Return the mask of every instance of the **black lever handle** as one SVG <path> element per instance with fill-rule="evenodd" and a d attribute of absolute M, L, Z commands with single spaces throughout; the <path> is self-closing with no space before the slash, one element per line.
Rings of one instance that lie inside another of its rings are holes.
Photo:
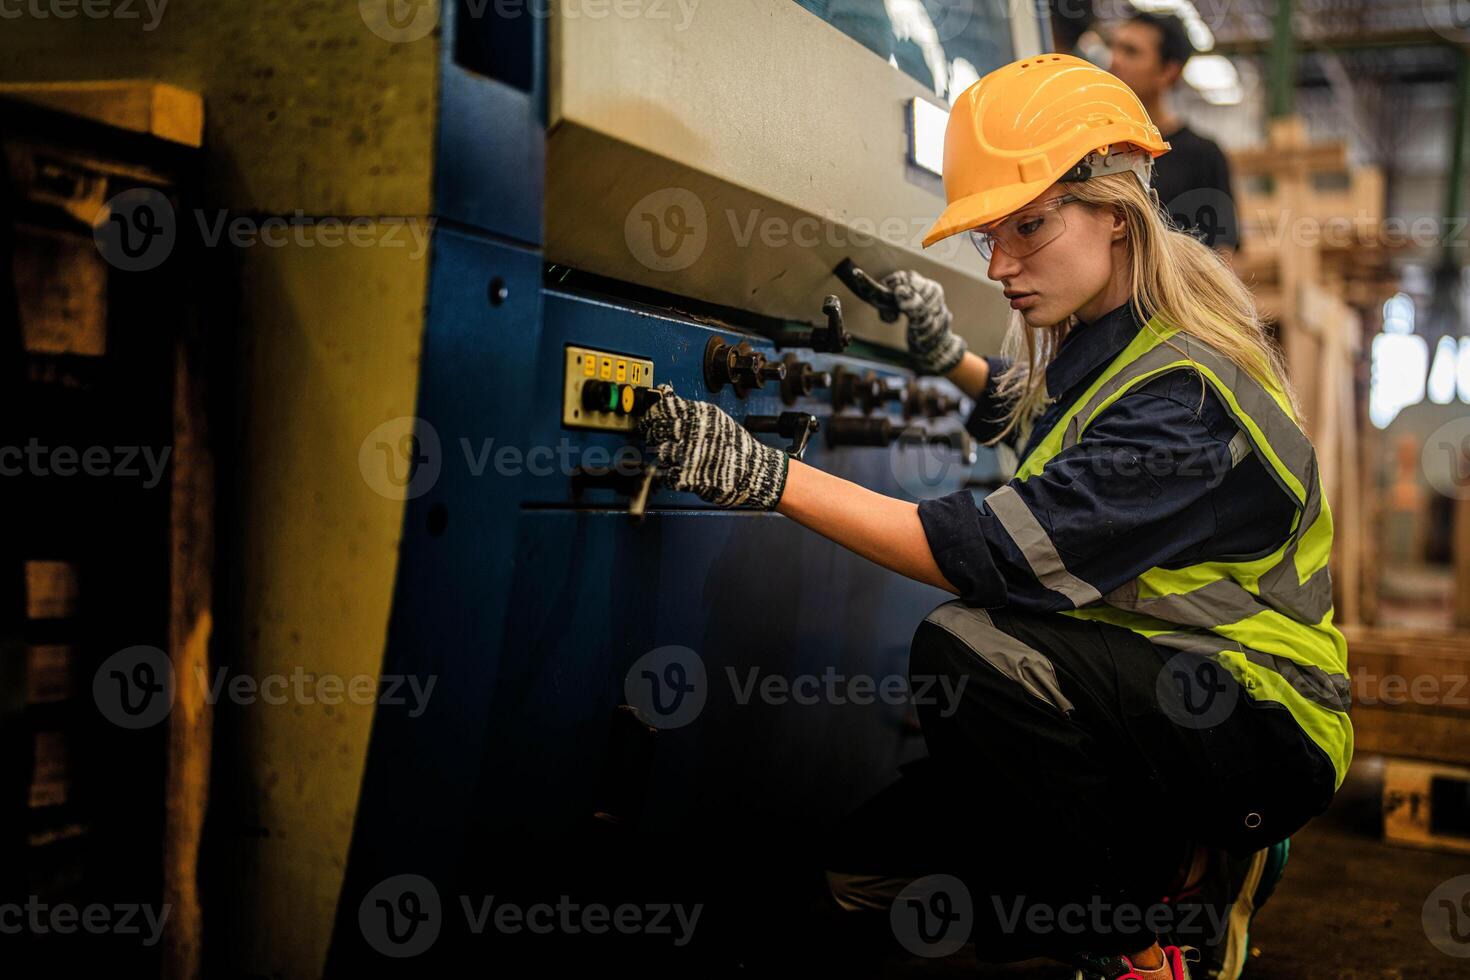
<path fill-rule="evenodd" d="M 822 309 L 827 321 L 825 326 L 812 328 L 789 326 L 782 329 L 772 338 L 779 348 L 794 347 L 808 347 L 817 352 L 828 353 L 842 353 L 851 343 L 853 338 L 845 329 L 840 300 L 834 295 L 829 295 L 824 298 Z"/>
<path fill-rule="evenodd" d="M 860 299 L 875 308 L 884 322 L 893 322 L 897 320 L 900 313 L 895 295 L 891 290 L 856 266 L 850 258 L 845 258 L 834 270 L 834 274 Z"/>
<path fill-rule="evenodd" d="M 822 310 L 827 318 L 826 328 L 813 329 L 810 344 L 814 352 L 841 353 L 852 343 L 852 337 L 846 330 L 839 299 L 834 295 L 829 295 L 824 299 Z"/>
<path fill-rule="evenodd" d="M 812 435 L 820 430 L 820 422 L 816 417 L 808 413 L 798 412 L 784 412 L 777 416 L 759 415 L 747 416 L 744 421 L 746 429 L 753 433 L 775 433 L 793 440 L 786 453 L 795 459 L 801 459 Z"/>
<path fill-rule="evenodd" d="M 647 503 L 654 481 L 658 474 L 657 465 L 649 463 L 639 463 L 633 466 L 579 467 L 571 475 L 573 499 L 579 498 L 587 489 L 606 489 L 630 497 L 628 514 L 637 522 L 645 516 Z"/>

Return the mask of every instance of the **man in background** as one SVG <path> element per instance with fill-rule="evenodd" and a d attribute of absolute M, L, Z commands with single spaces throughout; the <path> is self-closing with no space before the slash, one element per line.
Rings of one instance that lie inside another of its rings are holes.
<path fill-rule="evenodd" d="M 1170 109 L 1168 95 L 1180 79 L 1194 48 L 1181 19 L 1171 15 L 1137 13 L 1114 28 L 1109 43 L 1111 55 L 1110 71 L 1131 87 L 1172 149 L 1155 161 L 1154 181 L 1161 203 L 1182 229 L 1190 232 L 1231 261 L 1239 245 L 1239 230 L 1227 158 L 1215 142 L 1189 129 Z"/>

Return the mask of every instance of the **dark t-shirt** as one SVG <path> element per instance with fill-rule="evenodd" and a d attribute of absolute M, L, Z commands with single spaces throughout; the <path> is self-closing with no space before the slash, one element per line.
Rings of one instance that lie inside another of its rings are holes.
<path fill-rule="evenodd" d="M 1215 142 L 1192 131 L 1186 126 L 1165 137 L 1172 149 L 1155 160 L 1154 183 L 1161 203 L 1181 229 L 1190 232 L 1210 246 L 1239 248 L 1239 225 L 1231 186 L 1228 160 Z"/>

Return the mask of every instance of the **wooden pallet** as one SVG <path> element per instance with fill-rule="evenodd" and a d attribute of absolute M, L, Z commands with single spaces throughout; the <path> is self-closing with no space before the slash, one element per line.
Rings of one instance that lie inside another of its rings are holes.
<path fill-rule="evenodd" d="M 1470 797 L 1470 768 L 1392 758 L 1385 760 L 1383 798 L 1384 838 L 1391 843 L 1419 848 L 1470 854 L 1470 807 L 1465 806 Z"/>
<path fill-rule="evenodd" d="M 1355 755 L 1373 754 L 1459 766 L 1470 766 L 1470 631 L 1439 632 L 1345 626 L 1354 704 L 1351 715 L 1355 732 Z"/>

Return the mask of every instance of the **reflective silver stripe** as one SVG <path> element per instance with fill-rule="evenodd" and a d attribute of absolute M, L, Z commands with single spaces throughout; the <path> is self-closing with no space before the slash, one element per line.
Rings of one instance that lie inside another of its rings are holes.
<path fill-rule="evenodd" d="M 1151 616 L 1175 624 L 1205 628 L 1227 625 L 1260 613 L 1269 606 L 1231 579 L 1218 579 L 1189 592 L 1139 599 L 1139 582 L 1136 578 L 1105 595 L 1104 600 L 1113 607 Z"/>
<path fill-rule="evenodd" d="M 840 907 L 849 912 L 855 912 L 863 910 L 886 911 L 914 878 L 868 874 L 864 875 L 844 873 L 829 870 L 825 872 L 829 889 L 834 900 Z"/>
<path fill-rule="evenodd" d="M 1278 564 L 1261 575 L 1257 586 L 1263 597 L 1274 607 L 1304 622 L 1318 623 L 1332 607 L 1332 588 L 1330 568 L 1325 564 L 1311 574 L 1305 582 L 1300 581 L 1295 559 L 1299 541 L 1321 514 L 1320 480 L 1314 465 L 1305 484 L 1308 488 L 1307 503 L 1292 539 Z"/>
<path fill-rule="evenodd" d="M 1263 588 L 1263 597 L 1251 593 L 1231 579 L 1218 579 L 1191 591 L 1140 599 L 1138 595 L 1139 581 L 1135 579 L 1104 595 L 1104 601 L 1109 605 L 1181 625 L 1208 628 L 1237 622 L 1270 608 L 1310 625 L 1322 618 L 1303 620 L 1314 611 L 1312 603 L 1331 603 L 1331 581 L 1329 569 L 1325 566 L 1315 573 L 1304 586 L 1289 595 L 1294 599 L 1306 596 L 1306 609 L 1285 608 L 1279 597 L 1286 590 Z M 1281 574 L 1279 565 L 1272 569 L 1272 574 Z"/>
<path fill-rule="evenodd" d="M 1219 635 L 1181 632 L 1171 632 L 1148 637 L 1156 644 L 1174 649 L 1190 651 L 1212 656 L 1224 650 L 1240 652 L 1249 662 L 1279 675 L 1295 691 L 1309 701 L 1335 711 L 1347 712 L 1351 704 L 1351 682 L 1345 674 L 1330 674 L 1316 666 L 1299 664 L 1286 658 L 1253 649 Z"/>
<path fill-rule="evenodd" d="M 1008 485 L 992 492 L 984 499 L 1023 554 L 1033 573 L 1042 585 L 1067 597 L 1077 608 L 1102 598 L 1098 590 L 1068 571 L 1049 536 L 1013 488 Z"/>
<path fill-rule="evenodd" d="M 1232 468 L 1253 450 L 1252 446 L 1246 433 L 1243 429 L 1237 431 L 1236 435 L 1230 440 L 1227 447 L 1230 453 Z"/>
<path fill-rule="evenodd" d="M 1004 675 L 1014 680 L 1029 692 L 1065 714 L 1074 710 L 1074 706 L 1060 689 L 1054 666 L 1047 657 L 996 626 L 986 610 L 965 605 L 957 599 L 937 607 L 925 619 L 946 630 Z"/>
<path fill-rule="evenodd" d="M 1087 419 L 1112 395 L 1138 382 L 1142 377 L 1187 357 L 1209 369 L 1234 396 L 1242 411 L 1255 422 L 1273 451 L 1304 488 L 1305 497 L 1299 522 L 1278 563 L 1258 579 L 1261 603 L 1306 624 L 1316 624 L 1332 607 L 1331 575 L 1325 566 L 1301 583 L 1294 561 L 1301 538 L 1320 516 L 1322 500 L 1314 449 L 1304 433 L 1256 379 L 1197 339 L 1179 332 L 1169 339 L 1130 362 L 1089 397 L 1086 403 L 1069 419 L 1063 435 L 1061 451 L 1079 442 Z M 1268 461 L 1262 460 L 1266 470 L 1288 494 L 1295 496 Z M 1243 419 L 1236 417 L 1243 435 L 1247 435 Z M 1234 416 L 1235 410 L 1222 398 L 1226 410 Z M 1231 615 L 1231 608 L 1222 608 L 1221 615 Z"/>

